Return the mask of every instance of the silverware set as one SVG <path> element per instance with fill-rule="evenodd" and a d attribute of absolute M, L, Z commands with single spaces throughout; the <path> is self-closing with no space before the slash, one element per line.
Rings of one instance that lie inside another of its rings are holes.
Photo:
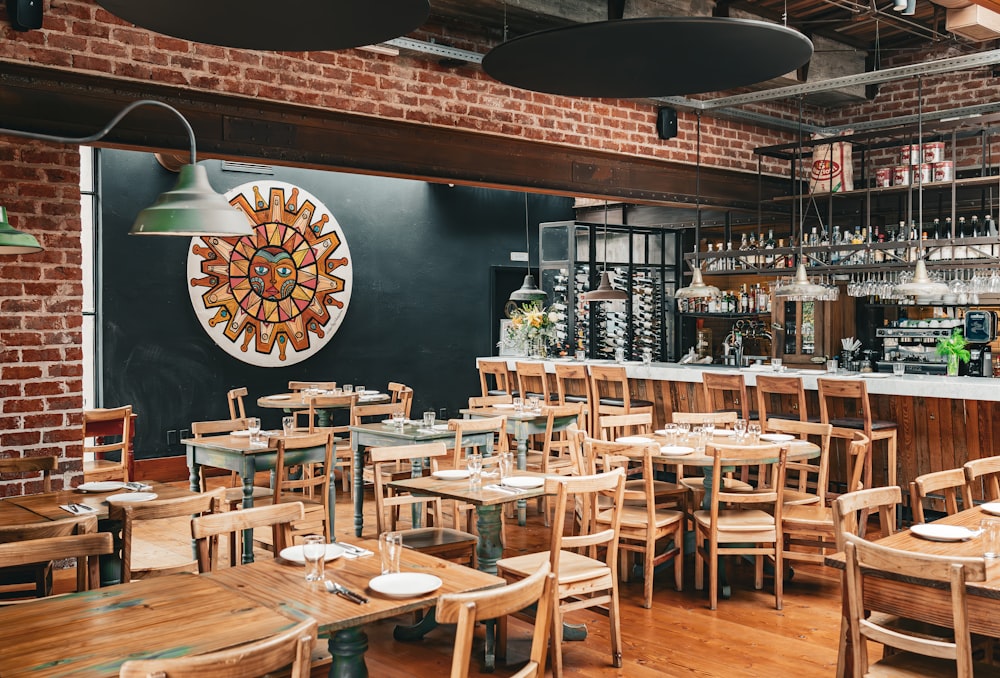
<path fill-rule="evenodd" d="M 325 580 L 324 584 L 328 592 L 341 596 L 357 604 L 365 604 L 369 602 L 368 598 L 360 594 L 350 590 L 339 584 L 330 580 Z"/>

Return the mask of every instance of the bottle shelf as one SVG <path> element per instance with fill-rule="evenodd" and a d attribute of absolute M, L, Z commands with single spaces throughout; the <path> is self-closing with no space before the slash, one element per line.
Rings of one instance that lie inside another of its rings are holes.
<path fill-rule="evenodd" d="M 732 320 L 737 319 L 754 319 L 764 317 L 770 317 L 771 312 L 739 313 L 721 313 L 699 312 L 684 312 L 678 314 L 682 317 L 699 318 L 709 318 L 728 319 Z"/>
<path fill-rule="evenodd" d="M 848 191 L 807 193 L 800 197 L 804 199 L 817 198 L 821 199 L 859 197 L 870 195 L 890 195 L 906 193 L 910 191 L 919 191 L 921 186 L 914 184 L 897 186 L 861 188 Z M 986 177 L 972 177 L 957 179 L 953 181 L 926 182 L 922 186 L 924 191 L 939 190 L 946 190 L 951 188 L 953 184 L 957 188 L 973 188 L 983 186 L 1000 186 L 1000 179 L 996 176 L 988 176 Z M 793 203 L 801 198 L 796 195 L 788 195 L 786 196 L 777 196 L 771 199 L 774 203 Z"/>

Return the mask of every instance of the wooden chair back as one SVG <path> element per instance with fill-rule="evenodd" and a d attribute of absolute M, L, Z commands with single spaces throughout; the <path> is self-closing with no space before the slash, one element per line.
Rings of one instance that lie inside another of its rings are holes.
<path fill-rule="evenodd" d="M 316 509 L 307 505 L 305 519 L 294 524 L 292 530 L 293 541 L 297 535 L 322 533 L 331 542 L 331 529 L 329 517 L 329 493 L 334 471 L 333 460 L 333 434 L 329 432 L 278 438 L 276 462 L 276 477 L 273 503 L 279 504 L 283 501 L 294 501 L 299 498 L 316 505 Z M 318 448 L 323 448 L 323 463 L 307 462 L 305 453 L 313 451 Z M 289 473 L 291 466 L 301 466 L 301 471 L 296 478 Z"/>
<path fill-rule="evenodd" d="M 39 479 L 24 478 L 24 494 L 34 494 L 52 491 L 51 479 L 52 473 L 58 470 L 58 458 L 54 456 L 39 456 L 33 457 L 0 458 L 0 476 L 9 475 L 16 475 L 23 476 L 24 474 L 39 473 Z"/>
<path fill-rule="evenodd" d="M 306 678 L 310 677 L 312 648 L 317 636 L 317 623 L 314 619 L 308 618 L 289 629 L 273 636 L 216 652 L 180 657 L 143 660 L 130 660 L 123 663 L 119 672 L 119 678 L 202 678 L 209 675 L 215 678 L 255 678 L 268 675 L 290 667 L 290 670 L 280 672 L 290 678 Z"/>
<path fill-rule="evenodd" d="M 436 497 L 421 496 L 395 493 L 387 484 L 393 477 L 393 472 L 408 462 L 411 467 L 414 460 L 430 459 L 432 466 L 436 470 L 437 462 L 448 455 L 448 451 L 444 443 L 439 442 L 369 448 L 373 466 L 374 492 L 376 507 L 376 524 L 378 533 L 396 529 L 396 518 L 399 511 L 398 507 L 418 505 L 423 508 L 429 527 L 432 515 L 440 515 L 440 499 Z"/>
<path fill-rule="evenodd" d="M 327 391 L 332 391 L 337 389 L 337 382 L 333 381 L 297 381 L 293 380 L 288 382 L 288 389 L 293 392 L 297 392 L 309 389 L 313 389 Z"/>
<path fill-rule="evenodd" d="M 509 447 L 506 430 L 507 416 L 479 418 L 465 419 L 449 419 L 448 424 L 449 430 L 455 431 L 455 439 L 452 458 L 452 468 L 465 468 L 465 459 L 470 449 L 475 448 L 485 457 L 508 451 Z M 493 432 L 492 438 L 486 443 L 473 443 L 464 438 L 465 434 L 480 433 Z"/>
<path fill-rule="evenodd" d="M 550 619 L 555 602 L 556 580 L 548 562 L 544 563 L 536 572 L 527 578 L 500 588 L 470 593 L 442 595 L 437 602 L 436 617 L 439 622 L 457 625 L 450 678 L 466 678 L 468 674 L 476 623 L 509 615 L 533 605 L 537 611 L 528 663 L 514 674 L 512 678 L 541 678 L 544 674 Z"/>
<path fill-rule="evenodd" d="M 865 537 L 869 526 L 867 519 L 861 519 L 862 515 L 866 518 L 871 512 L 878 512 L 881 538 L 893 534 L 895 527 L 893 512 L 895 507 L 901 500 L 901 491 L 898 486 L 863 489 L 841 495 L 833 503 L 833 516 L 838 550 L 844 550 L 844 535 L 849 534 Z"/>
<path fill-rule="evenodd" d="M 593 401 L 592 410 L 596 417 L 602 414 L 629 414 L 638 409 L 642 411 L 652 411 L 652 405 L 648 403 L 643 404 L 641 409 L 633 403 L 634 399 L 630 392 L 629 383 L 625 368 L 620 366 L 598 365 L 590 365 L 588 369 L 590 374 L 591 394 Z"/>
<path fill-rule="evenodd" d="M 575 430 L 583 428 L 585 403 L 570 403 L 565 405 L 542 406 L 541 412 L 546 418 L 545 430 L 542 435 L 542 473 L 548 473 L 548 467 L 553 458 L 564 457 L 568 459 L 571 435 L 570 426 Z M 556 421 L 574 415 L 576 422 L 559 431 L 555 430 Z"/>
<path fill-rule="evenodd" d="M 601 415 L 598 419 L 598 427 L 601 440 L 614 441 L 617 437 L 636 435 L 643 435 L 652 433 L 652 414 L 648 412 L 641 413 L 614 415 Z"/>
<path fill-rule="evenodd" d="M 721 444 L 714 444 L 710 442 L 706 446 L 706 454 L 713 457 L 713 470 L 710 512 L 713 526 L 718 522 L 719 512 L 727 506 L 739 508 L 746 507 L 759 508 L 766 507 L 767 512 L 774 516 L 776 526 L 780 526 L 785 482 L 785 475 L 787 460 L 787 445 L 756 445 L 752 446 Z M 752 492 L 728 490 L 724 483 L 726 468 L 739 466 L 768 467 L 766 475 L 767 483 L 763 483 Z"/>
<path fill-rule="evenodd" d="M 368 404 L 367 405 L 355 404 L 351 410 L 351 425 L 358 426 L 367 423 L 376 423 L 388 418 L 399 409 L 399 405 L 394 403 Z"/>
<path fill-rule="evenodd" d="M 213 420 L 194 422 L 191 423 L 191 433 L 194 438 L 199 438 L 217 435 L 225 435 L 237 431 L 246 431 L 248 423 L 245 417 L 220 420 Z"/>
<path fill-rule="evenodd" d="M 189 496 L 143 502 L 110 503 L 109 518 L 121 524 L 121 537 L 118 541 L 122 566 L 121 582 L 127 582 L 152 576 L 159 576 L 181 572 L 193 571 L 196 566 L 196 558 L 163 561 L 158 558 L 156 563 L 144 568 L 135 567 L 133 561 L 133 549 L 136 539 L 136 532 L 140 522 L 173 518 L 198 516 L 219 512 L 225 497 L 225 488 L 220 487 L 212 491 Z"/>
<path fill-rule="evenodd" d="M 536 396 L 543 405 L 550 403 L 552 399 L 549 387 L 549 382 L 544 362 L 525 362 L 517 361 L 515 365 L 518 387 L 521 397 L 525 399 Z"/>
<path fill-rule="evenodd" d="M 707 422 L 719 426 L 732 426 L 740 416 L 737 412 L 730 411 L 728 412 L 674 412 L 672 415 L 672 423 L 678 423 L 696 425 L 701 425 Z"/>
<path fill-rule="evenodd" d="M 399 382 L 389 382 L 387 388 L 391 398 L 390 402 L 403 405 L 404 414 L 408 420 L 411 416 L 411 412 L 413 393 L 413 389 Z"/>
<path fill-rule="evenodd" d="M 735 410 L 741 418 L 749 420 L 751 416 L 750 404 L 745 381 L 742 374 L 720 374 L 712 372 L 706 372 L 702 375 L 703 385 L 704 408 L 708 411 L 716 411 Z"/>
<path fill-rule="evenodd" d="M 820 407 L 820 415 L 822 423 L 832 423 L 835 427 L 834 436 L 851 438 L 854 431 L 839 432 L 836 419 L 860 419 L 863 426 L 859 427 L 868 438 L 872 439 L 872 417 L 865 379 L 840 379 L 818 378 L 817 382 Z"/>
<path fill-rule="evenodd" d="M 981 496 L 984 501 L 1000 501 L 1000 455 L 967 461 L 963 467 L 970 487 L 970 491 Z"/>
<path fill-rule="evenodd" d="M 512 396 L 508 395 L 497 395 L 495 396 L 470 396 L 468 400 L 470 409 L 477 408 L 488 408 L 497 405 L 512 404 L 513 400 Z"/>
<path fill-rule="evenodd" d="M 112 534 L 105 532 L 89 532 L 82 534 L 76 534 L 0 544 L 0 570 L 48 561 L 56 561 L 75 558 L 77 570 L 77 590 L 89 590 L 100 586 L 99 556 L 113 554 L 114 548 Z"/>
<path fill-rule="evenodd" d="M 925 500 L 939 494 L 943 502 L 943 506 L 947 514 L 951 515 L 965 509 L 972 507 L 972 501 L 966 473 L 964 468 L 957 468 L 923 474 L 911 481 L 909 486 L 913 516 L 914 523 L 925 523 Z"/>
<path fill-rule="evenodd" d="M 801 377 L 791 376 L 779 376 L 758 374 L 755 379 L 756 383 L 757 407 L 759 421 L 768 422 L 777 415 L 785 415 L 779 418 L 789 419 L 793 418 L 804 422 L 808 420 L 807 403 L 803 383 Z M 785 403 L 789 405 L 788 409 L 777 407 L 778 403 Z"/>
<path fill-rule="evenodd" d="M 232 542 L 243 530 L 250 530 L 260 527 L 271 527 L 275 553 L 291 544 L 291 523 L 304 519 L 304 505 L 300 502 L 290 502 L 225 512 L 208 514 L 192 518 L 191 523 L 192 537 L 195 541 L 199 573 L 209 572 L 217 568 L 219 557 L 219 537 L 225 535 Z M 230 567 L 238 565 L 236 550 L 230 549 Z"/>
<path fill-rule="evenodd" d="M 63 519 L 12 525 L 0 525 L 0 544 L 67 536 L 74 534 L 88 534 L 97 532 L 98 521 L 95 515 L 67 517 Z M 42 597 L 52 594 L 52 561 L 46 561 L 11 569 L 0 574 L 0 581 L 4 584 L 24 584 L 35 581 L 34 597 Z M 5 600 L 28 598 L 29 593 L 21 587 L 11 587 L 16 590 L 4 591 L 1 597 Z M 88 590 L 88 568 L 77 568 L 77 591 Z"/>
<path fill-rule="evenodd" d="M 512 377 L 508 369 L 506 361 L 500 360 L 480 360 L 478 366 L 481 389 L 481 396 L 502 395 L 508 395 L 513 397 L 514 393 Z"/>
<path fill-rule="evenodd" d="M 583 413 L 583 420 L 580 426 L 593 435 L 592 424 L 594 417 L 592 410 L 593 400 L 591 393 L 590 378 L 586 366 L 582 364 L 576 364 L 556 363 L 554 367 L 555 371 L 558 401 L 562 405 L 580 403 L 584 404 Z"/>
<path fill-rule="evenodd" d="M 560 573 L 560 557 L 563 552 L 577 550 L 597 559 L 598 548 L 605 549 L 604 558 L 612 580 L 618 580 L 618 547 L 625 482 L 625 471 L 621 467 L 608 472 L 585 476 L 551 476 L 545 479 L 545 494 L 555 495 L 555 511 L 552 523 L 550 547 L 550 565 L 558 580 Z M 580 534 L 564 535 L 565 520 L 571 500 L 576 506 L 577 500 L 585 507 L 586 522 L 581 526 Z M 605 511 L 610 511 L 609 521 L 602 530 L 597 523 L 598 507 Z"/>
<path fill-rule="evenodd" d="M 230 419 L 242 419 L 246 417 L 244 398 L 248 396 L 248 389 L 245 387 L 241 387 L 232 389 L 227 392 L 227 399 Z"/>
<path fill-rule="evenodd" d="M 115 408 L 88 410 L 84 410 L 82 431 L 84 466 L 84 480 L 114 480 L 119 479 L 125 482 L 129 482 L 129 458 L 131 454 L 130 441 L 130 433 L 132 409 L 130 405 Z M 103 424 L 109 422 L 119 422 L 121 432 L 120 441 L 107 443 L 97 440 L 90 430 L 95 424 Z M 114 462 L 104 457 L 110 453 L 119 453 L 119 462 Z M 92 456 L 94 460 L 88 460 L 88 456 Z"/>
<path fill-rule="evenodd" d="M 974 674 L 967 604 L 966 583 L 986 581 L 986 565 L 983 557 L 961 557 L 932 555 L 896 549 L 868 541 L 853 534 L 845 534 L 846 583 L 849 614 L 848 623 L 856 675 L 869 675 L 869 662 L 866 641 L 870 640 L 907 652 L 956 661 L 956 675 L 960 678 L 972 678 Z M 943 582 L 951 595 L 952 620 L 943 624 L 953 630 L 954 642 L 910 630 L 898 624 L 884 625 L 886 615 L 870 615 L 869 612 L 881 612 L 879 602 L 864 597 L 865 579 L 885 573 L 904 578 L 916 584 L 936 588 L 932 582 Z"/>
<path fill-rule="evenodd" d="M 796 503 L 807 503 L 804 499 L 804 495 L 812 495 L 816 497 L 816 502 L 825 506 L 829 479 L 830 442 L 832 426 L 828 424 L 812 423 L 806 421 L 779 419 L 771 419 L 766 421 L 767 430 L 792 435 L 802 440 L 819 439 L 820 456 L 812 460 L 790 461 L 786 464 L 786 502 L 791 500 L 787 493 L 789 489 L 796 493 Z"/>
<path fill-rule="evenodd" d="M 352 417 L 354 409 L 357 405 L 358 394 L 353 392 L 348 394 L 338 395 L 318 395 L 309 397 L 309 405 L 307 409 L 294 411 L 295 424 L 296 430 L 307 432 L 311 434 L 320 430 L 317 424 L 317 410 L 324 409 L 339 408 L 349 410 L 348 419 Z M 299 426 L 299 418 L 303 416 L 307 417 L 307 426 Z M 336 432 L 343 432 L 338 429 L 330 429 Z"/>

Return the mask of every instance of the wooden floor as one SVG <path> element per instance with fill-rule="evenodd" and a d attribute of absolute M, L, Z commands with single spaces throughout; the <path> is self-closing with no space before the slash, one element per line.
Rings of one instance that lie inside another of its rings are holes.
<path fill-rule="evenodd" d="M 785 587 L 784 610 L 776 611 L 769 578 L 763 591 L 753 591 L 753 567 L 746 563 L 730 568 L 733 590 L 732 600 L 720 600 L 718 611 L 709 611 L 705 593 L 693 590 L 693 557 L 685 562 L 685 592 L 674 592 L 670 570 L 657 574 L 653 609 L 641 608 L 642 584 L 638 579 L 621 585 L 621 609 L 624 644 L 624 668 L 611 668 L 607 618 L 590 611 L 575 612 L 566 619 L 589 626 L 588 640 L 563 644 L 567 676 L 689 676 L 730 678 L 770 676 L 833 676 L 836 665 L 836 638 L 839 622 L 839 580 L 834 571 L 814 566 L 797 566 L 794 577 Z M 392 638 L 393 620 L 366 627 L 370 645 L 367 660 L 371 676 L 445 676 L 449 672 L 453 635 L 450 627 L 439 627 L 419 643 L 399 643 Z M 548 533 L 540 517 L 529 507 L 529 525 L 520 529 L 513 520 L 507 528 L 507 555 L 547 549 Z M 515 620 L 511 624 L 508 663 L 514 668 L 527 658 L 531 628 Z M 349 496 L 338 491 L 336 534 L 347 541 L 353 537 L 353 511 Z M 190 554 L 186 524 L 182 522 L 171 529 L 163 528 L 158 541 Z M 366 497 L 365 536 L 375 536 L 371 496 Z M 502 662 L 495 674 L 479 673 L 475 664 L 470 675 L 505 676 L 511 672 Z M 476 643 L 482 644 L 481 630 Z"/>

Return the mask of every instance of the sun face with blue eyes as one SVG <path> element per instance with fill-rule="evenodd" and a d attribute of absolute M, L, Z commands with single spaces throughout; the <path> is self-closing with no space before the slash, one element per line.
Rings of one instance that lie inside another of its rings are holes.
<path fill-rule="evenodd" d="M 250 260 L 248 280 L 253 291 L 264 299 L 271 301 L 277 301 L 289 297 L 296 285 L 297 269 L 290 254 L 282 248 L 269 246 L 258 250 Z"/>

